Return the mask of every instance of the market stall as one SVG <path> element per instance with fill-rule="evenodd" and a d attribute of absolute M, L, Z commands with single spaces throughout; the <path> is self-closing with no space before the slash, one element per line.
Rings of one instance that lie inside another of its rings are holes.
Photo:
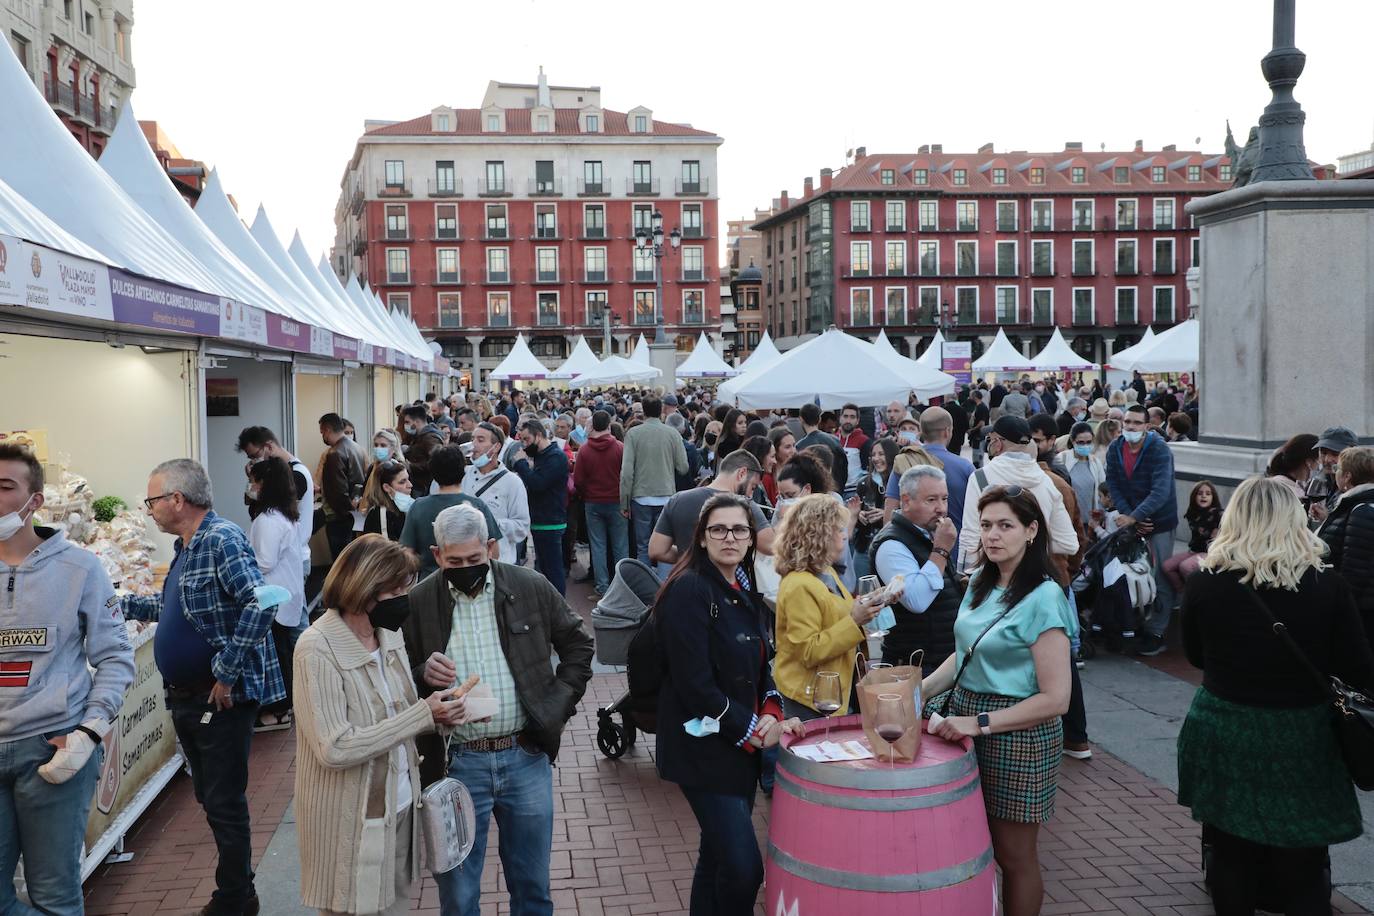
<path fill-rule="evenodd" d="M 1059 329 L 1055 328 L 1049 342 L 1032 360 L 1035 371 L 1050 373 L 1081 372 L 1098 371 L 1101 366 L 1086 359 L 1072 349 L 1064 339 Z"/>
<path fill-rule="evenodd" d="M 972 363 L 972 371 L 975 377 L 992 373 L 1000 374 L 1036 371 L 1030 359 L 1015 349 L 1007 337 L 1004 330 L 999 328 L 993 342 L 983 354 Z"/>
<path fill-rule="evenodd" d="M 1128 356 L 1123 353 L 1112 357 L 1111 366 L 1129 371 L 1138 371 L 1144 374 L 1155 373 L 1171 374 L 1175 373 L 1194 372 L 1198 369 L 1200 356 L 1200 325 L 1197 319 L 1189 319 L 1159 334 L 1147 345 L 1142 341 L 1140 348 Z"/>
<path fill-rule="evenodd" d="M 728 365 L 716 352 L 707 335 L 703 330 L 690 355 L 676 368 L 675 373 L 678 384 L 682 384 L 685 380 L 706 379 L 720 379 L 729 378 L 740 374 L 742 370 Z"/>
<path fill-rule="evenodd" d="M 609 356 L 594 370 L 575 377 L 572 381 L 572 386 L 576 388 L 589 389 L 626 385 L 651 381 L 659 379 L 662 374 L 660 369 L 618 356 Z"/>
<path fill-rule="evenodd" d="M 768 331 L 765 329 L 757 345 L 749 357 L 737 368 L 743 373 L 759 368 L 775 360 L 781 356 Z"/>

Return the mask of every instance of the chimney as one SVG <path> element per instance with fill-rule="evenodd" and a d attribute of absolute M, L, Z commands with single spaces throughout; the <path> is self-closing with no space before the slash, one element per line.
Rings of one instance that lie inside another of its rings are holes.
<path fill-rule="evenodd" d="M 1137 153 L 1142 153 L 1144 149 L 1143 139 L 1136 139 L 1134 146 L 1134 151 Z"/>
<path fill-rule="evenodd" d="M 1177 151 L 1177 147 L 1176 144 L 1169 144 L 1163 147 L 1163 152 L 1167 152 L 1171 153 Z"/>
<path fill-rule="evenodd" d="M 931 154 L 940 155 L 938 154 L 943 154 L 943 148 L 942 144 L 931 144 L 930 149 Z"/>
<path fill-rule="evenodd" d="M 781 208 L 780 206 L 780 202 L 778 198 L 774 198 L 771 202 L 771 208 L 774 213 L 779 212 Z"/>
<path fill-rule="evenodd" d="M 1065 152 L 1074 151 L 1081 152 L 1083 149 L 1083 145 L 1081 141 L 1066 141 L 1065 146 Z"/>
<path fill-rule="evenodd" d="M 922 144 L 918 149 L 918 155 L 928 155 L 930 152 L 930 148 L 929 144 Z"/>
<path fill-rule="evenodd" d="M 992 154 L 994 151 L 994 145 L 991 141 L 982 145 L 978 150 L 978 155 Z"/>
<path fill-rule="evenodd" d="M 804 198 L 809 198 L 813 193 L 813 180 L 811 176 L 806 176 L 804 179 L 804 190 L 803 194 Z"/>
<path fill-rule="evenodd" d="M 866 154 L 866 147 L 862 146 L 856 148 L 855 155 L 856 161 L 865 158 Z"/>
<path fill-rule="evenodd" d="M 785 211 L 789 206 L 789 200 L 788 193 L 785 189 L 781 191 L 781 206 Z"/>
<path fill-rule="evenodd" d="M 833 170 L 830 168 L 822 168 L 820 172 L 820 189 L 823 193 L 831 189 Z"/>

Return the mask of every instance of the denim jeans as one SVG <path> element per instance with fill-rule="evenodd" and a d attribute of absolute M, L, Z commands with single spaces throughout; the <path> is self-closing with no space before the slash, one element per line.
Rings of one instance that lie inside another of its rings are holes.
<path fill-rule="evenodd" d="M 79 916 L 84 911 L 80 867 L 87 818 L 103 756 L 103 748 L 97 748 L 83 769 L 62 785 L 51 785 L 38 774 L 38 767 L 49 760 L 57 749 L 42 736 L 33 737 L 0 743 L 0 914 L 22 916 L 39 913 Z M 21 853 L 24 860 L 26 890 L 36 910 L 18 902 L 13 879 Z"/>
<path fill-rule="evenodd" d="M 482 874 L 490 820 L 494 814 L 497 823 L 500 858 L 510 896 L 510 916 L 546 916 L 553 913 L 549 876 L 553 823 L 552 772 L 549 757 L 517 746 L 502 752 L 464 751 L 455 747 L 450 758 L 449 775 L 465 784 L 472 798 L 476 823 L 475 842 L 468 857 L 461 866 L 437 876 L 441 916 L 478 916 Z"/>
<path fill-rule="evenodd" d="M 619 502 L 588 502 L 584 504 L 591 563 L 597 589 L 604 593 L 614 575 L 614 564 L 629 555 L 627 521 L 620 512 Z M 608 545 L 610 552 L 609 561 L 607 555 Z"/>
<path fill-rule="evenodd" d="M 1169 625 L 1176 597 L 1164 569 L 1165 562 L 1173 555 L 1175 548 L 1175 529 L 1164 531 L 1155 531 L 1147 537 L 1147 542 L 1157 589 L 1157 595 L 1148 613 L 1145 624 L 1146 631 L 1152 635 L 1163 638 Z"/>
<path fill-rule="evenodd" d="M 231 912 L 242 907 L 255 895 L 249 810 L 246 797 L 249 754 L 258 703 L 237 703 L 228 709 L 215 710 L 208 700 L 168 691 L 167 702 L 176 734 L 191 771 L 194 794 L 204 810 L 217 848 L 216 887 L 211 900 L 216 907 Z"/>
<path fill-rule="evenodd" d="M 560 594 L 566 595 L 566 572 L 563 562 L 562 547 L 565 530 L 533 530 L 531 534 L 535 551 L 535 569 L 546 577 Z"/>
<path fill-rule="evenodd" d="M 664 507 L 645 505 L 637 501 L 631 500 L 631 518 L 634 528 L 634 533 L 637 550 L 637 558 L 642 562 L 652 567 L 648 554 L 648 547 L 651 536 Z"/>
<path fill-rule="evenodd" d="M 714 793 L 682 787 L 699 825 L 701 834 L 700 850 L 692 884 L 689 913 L 693 916 L 752 916 L 758 892 L 764 877 L 763 863 L 752 823 L 753 793 L 747 797 Z"/>

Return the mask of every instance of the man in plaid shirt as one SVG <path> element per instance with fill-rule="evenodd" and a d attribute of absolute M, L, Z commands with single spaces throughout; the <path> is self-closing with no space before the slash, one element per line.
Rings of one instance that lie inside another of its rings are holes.
<path fill-rule="evenodd" d="M 237 525 L 213 513 L 210 481 L 203 467 L 191 459 L 177 459 L 160 464 L 150 476 L 145 507 L 161 531 L 177 536 L 175 555 L 160 598 L 125 596 L 122 601 L 126 618 L 159 621 L 154 640 L 154 658 L 165 683 L 166 701 L 179 740 L 191 770 L 196 798 L 203 806 L 219 852 L 215 892 L 201 916 L 257 914 L 260 906 L 253 882 L 250 820 L 246 797 L 249 751 L 258 706 L 284 698 L 284 684 L 270 634 L 275 608 L 261 605 L 257 590 L 265 585 L 247 537 Z"/>

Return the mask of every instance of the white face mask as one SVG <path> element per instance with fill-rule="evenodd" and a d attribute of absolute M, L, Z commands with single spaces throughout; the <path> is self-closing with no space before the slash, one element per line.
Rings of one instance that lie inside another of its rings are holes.
<path fill-rule="evenodd" d="M 402 492 L 396 492 L 392 494 L 392 500 L 398 511 L 403 513 L 407 513 L 415 502 L 414 498 L 410 495 Z"/>
<path fill-rule="evenodd" d="M 21 514 L 27 509 L 33 498 L 32 494 L 19 511 L 0 516 L 0 541 L 7 541 L 20 531 L 27 523 Z"/>

